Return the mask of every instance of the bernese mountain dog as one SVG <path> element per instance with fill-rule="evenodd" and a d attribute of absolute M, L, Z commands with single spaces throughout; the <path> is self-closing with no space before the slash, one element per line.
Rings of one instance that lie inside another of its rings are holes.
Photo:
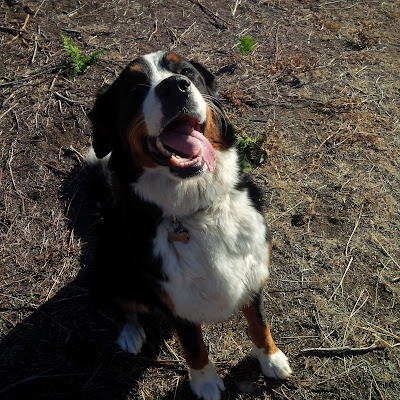
<path fill-rule="evenodd" d="M 106 176 L 113 195 L 111 202 L 99 221 L 94 285 L 100 298 L 109 297 L 126 315 L 117 342 L 122 349 L 133 354 L 139 353 L 146 338 L 138 316 L 156 309 L 161 310 L 171 319 L 176 330 L 189 368 L 190 387 L 197 397 L 207 400 L 218 400 L 225 386 L 208 355 L 202 335 L 201 324 L 225 320 L 238 310 L 242 310 L 248 322 L 248 331 L 253 344 L 253 354 L 259 361 L 263 375 L 277 379 L 287 379 L 292 372 L 286 357 L 274 342 L 264 315 L 262 290 L 269 274 L 271 242 L 259 199 L 260 191 L 241 170 L 232 126 L 227 120 L 218 99 L 215 76 L 199 63 L 187 60 L 174 53 L 159 51 L 135 59 L 122 72 L 112 85 L 100 93 L 89 116 L 93 126 L 93 143 L 86 159 L 87 168 L 97 169 Z"/>

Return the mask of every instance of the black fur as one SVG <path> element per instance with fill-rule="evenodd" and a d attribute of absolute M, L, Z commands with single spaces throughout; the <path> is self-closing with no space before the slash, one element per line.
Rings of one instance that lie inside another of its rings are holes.
<path fill-rule="evenodd" d="M 125 187 L 120 187 L 118 196 L 114 205 L 107 213 L 98 224 L 98 242 L 96 254 L 96 265 L 94 277 L 95 298 L 100 305 L 109 305 L 109 299 L 117 299 L 125 301 L 132 301 L 152 307 L 162 307 L 157 294 L 162 294 L 158 283 L 166 278 L 161 274 L 161 260 L 154 257 L 152 253 L 154 236 L 161 217 L 161 210 L 154 205 L 142 201 Z"/>

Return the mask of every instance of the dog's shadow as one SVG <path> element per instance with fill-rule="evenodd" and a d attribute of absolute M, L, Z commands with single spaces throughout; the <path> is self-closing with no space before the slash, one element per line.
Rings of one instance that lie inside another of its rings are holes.
<path fill-rule="evenodd" d="M 65 399 L 116 400 L 140 398 L 141 389 L 143 398 L 149 398 L 139 383 L 145 371 L 159 367 L 164 371 L 169 368 L 174 376 L 179 376 L 178 385 L 174 385 L 164 397 L 156 397 L 161 400 L 184 399 L 196 399 L 189 389 L 186 368 L 183 363 L 177 368 L 176 364 L 160 363 L 157 359 L 163 343 L 174 334 L 168 321 L 161 316 L 150 316 L 143 322 L 148 336 L 140 355 L 136 356 L 121 351 L 115 343 L 118 331 L 111 314 L 96 311 L 91 302 L 90 295 L 90 286 L 95 237 L 90 220 L 86 217 L 82 202 L 84 195 L 80 190 L 80 165 L 67 178 L 63 191 L 63 196 L 68 206 L 68 217 L 75 234 L 79 236 L 83 242 L 81 261 L 82 268 L 75 279 L 60 290 L 54 297 L 38 308 L 32 309 L 30 316 L 16 326 L 0 344 L 0 398 L 5 400 L 30 399 L 46 399 L 52 400 Z M 253 384 L 254 378 L 260 380 L 259 368 L 256 361 L 247 358 L 231 369 L 228 365 L 228 375 L 224 377 L 226 392 L 222 395 L 222 399 L 236 399 L 239 392 L 247 391 L 252 392 L 251 398 L 259 398 L 264 392 L 273 395 L 280 382 L 271 381 Z M 27 303 L 23 308 L 30 307 Z"/>

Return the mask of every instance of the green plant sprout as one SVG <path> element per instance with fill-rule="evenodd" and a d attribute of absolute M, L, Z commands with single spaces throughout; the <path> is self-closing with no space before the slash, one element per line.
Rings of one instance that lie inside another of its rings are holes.
<path fill-rule="evenodd" d="M 235 45 L 238 50 L 242 56 L 246 56 L 252 52 L 255 48 L 257 44 L 256 40 L 249 36 L 239 39 L 238 40 L 237 44 Z"/>
<path fill-rule="evenodd" d="M 76 45 L 73 39 L 61 35 L 63 42 L 63 48 L 67 54 L 66 54 L 69 70 L 69 76 L 72 78 L 76 76 L 84 73 L 88 68 L 90 66 L 96 65 L 101 55 L 107 52 L 107 50 L 101 49 L 96 51 L 92 53 L 87 57 L 81 55 L 81 52 Z"/>
<path fill-rule="evenodd" d="M 262 147 L 261 143 L 263 140 L 263 136 L 259 136 L 258 138 L 254 139 L 247 135 L 245 131 L 246 127 L 240 130 L 236 127 L 237 132 L 236 135 L 236 145 L 238 149 L 241 163 L 243 167 L 244 171 L 251 171 L 261 166 L 265 160 L 266 156 L 266 152 Z"/>

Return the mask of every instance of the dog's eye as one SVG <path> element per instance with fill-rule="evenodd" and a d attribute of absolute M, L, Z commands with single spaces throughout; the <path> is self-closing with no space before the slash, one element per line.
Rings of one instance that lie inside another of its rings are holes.
<path fill-rule="evenodd" d="M 189 68 L 184 68 L 181 72 L 181 74 L 186 76 L 188 77 L 192 75 L 193 73 L 193 71 Z"/>
<path fill-rule="evenodd" d="M 139 85 L 137 84 L 133 84 L 130 88 L 130 92 L 132 93 L 136 91 L 137 90 Z"/>

